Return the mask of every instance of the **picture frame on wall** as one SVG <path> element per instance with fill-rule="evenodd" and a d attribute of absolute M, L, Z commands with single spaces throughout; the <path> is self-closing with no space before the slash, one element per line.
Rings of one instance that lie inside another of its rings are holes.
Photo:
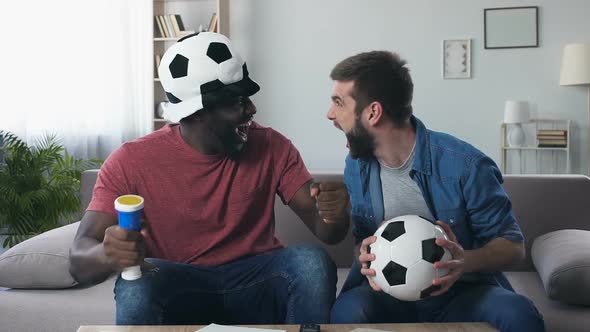
<path fill-rule="evenodd" d="M 538 6 L 525 6 L 523 7 L 514 7 L 488 8 L 484 9 L 484 49 L 490 49 L 517 48 L 530 48 L 539 46 L 538 29 Z"/>
<path fill-rule="evenodd" d="M 471 78 L 471 39 L 450 39 L 442 41 L 442 79 L 464 79 Z"/>

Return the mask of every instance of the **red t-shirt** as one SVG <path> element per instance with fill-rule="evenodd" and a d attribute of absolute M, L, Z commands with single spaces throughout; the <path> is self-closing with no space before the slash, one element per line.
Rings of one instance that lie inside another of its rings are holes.
<path fill-rule="evenodd" d="M 249 137 L 237 161 L 221 155 L 205 155 L 190 147 L 181 137 L 179 125 L 169 125 L 153 133 L 123 145 L 110 155 L 101 168 L 88 209 L 116 215 L 113 201 L 121 194 L 137 194 L 145 198 L 144 214 L 150 226 L 150 231 L 146 241 L 148 256 L 203 266 L 213 266 L 283 247 L 274 235 L 274 200 L 277 193 L 286 205 L 295 194 L 311 177 L 297 150 L 288 139 L 276 131 L 253 123 L 249 130 Z"/>

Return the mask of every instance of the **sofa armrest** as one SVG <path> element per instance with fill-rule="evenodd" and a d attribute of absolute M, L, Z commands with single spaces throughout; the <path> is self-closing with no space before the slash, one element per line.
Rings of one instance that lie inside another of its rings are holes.
<path fill-rule="evenodd" d="M 81 177 L 80 190 L 81 210 L 82 216 L 91 201 L 93 191 L 97 178 L 99 171 L 98 169 L 93 169 L 91 170 L 87 170 L 82 173 Z"/>

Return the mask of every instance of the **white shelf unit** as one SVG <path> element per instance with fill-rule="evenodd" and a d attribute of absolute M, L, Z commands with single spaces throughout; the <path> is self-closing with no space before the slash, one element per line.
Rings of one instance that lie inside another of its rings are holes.
<path fill-rule="evenodd" d="M 153 15 L 180 14 L 186 30 L 198 31 L 200 26 L 207 28 L 213 14 L 216 13 L 218 17 L 217 20 L 218 31 L 224 35 L 229 36 L 229 0 L 153 0 Z M 154 100 L 153 107 L 150 111 L 152 118 L 153 130 L 158 130 L 169 122 L 163 119 L 157 117 L 156 112 L 158 104 L 163 101 L 168 101 L 161 84 L 160 80 L 157 76 L 157 72 L 154 64 L 154 79 L 153 78 Z M 156 54 L 163 55 L 167 48 L 182 37 L 168 37 L 152 36 L 154 43 L 154 63 Z"/>
<path fill-rule="evenodd" d="M 564 119 L 531 119 L 530 123 L 522 124 L 526 139 L 523 147 L 513 147 L 509 146 L 507 141 L 508 125 L 504 123 L 501 126 L 501 166 L 503 174 L 550 174 L 571 173 L 571 121 Z M 537 134 L 538 130 L 566 130 L 566 147 L 539 147 L 539 142 L 537 138 Z M 515 161 L 511 164 L 511 160 Z"/>
<path fill-rule="evenodd" d="M 155 42 L 170 41 L 176 41 L 180 39 L 180 38 L 173 37 L 175 38 L 169 37 L 155 37 L 154 40 Z"/>

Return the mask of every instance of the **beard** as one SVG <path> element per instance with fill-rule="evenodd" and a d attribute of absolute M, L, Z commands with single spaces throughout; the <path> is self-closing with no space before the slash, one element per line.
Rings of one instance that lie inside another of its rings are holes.
<path fill-rule="evenodd" d="M 253 118 L 249 117 L 242 121 L 242 125 L 238 125 L 237 127 L 230 127 L 226 132 L 226 134 L 220 137 L 222 145 L 228 156 L 232 159 L 238 159 L 248 140 L 248 135 L 251 124 L 252 119 Z"/>
<path fill-rule="evenodd" d="M 355 159 L 362 158 L 366 158 L 372 156 L 374 151 L 374 139 L 358 120 L 357 120 L 354 127 L 350 132 L 345 134 L 347 138 L 349 144 L 350 154 L 351 158 Z"/>
<path fill-rule="evenodd" d="M 233 130 L 229 130 L 226 134 L 220 137 L 225 153 L 232 159 L 238 159 L 238 158 L 242 151 L 246 142 L 239 138 L 239 137 Z"/>

